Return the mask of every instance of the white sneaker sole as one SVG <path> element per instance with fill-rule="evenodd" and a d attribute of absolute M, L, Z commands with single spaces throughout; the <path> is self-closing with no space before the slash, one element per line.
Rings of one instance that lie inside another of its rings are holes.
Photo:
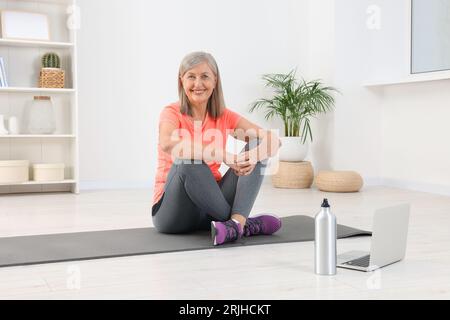
<path fill-rule="evenodd" d="M 216 237 L 216 233 L 217 233 L 216 229 L 216 225 L 214 221 L 212 221 L 211 224 L 211 234 L 214 246 L 217 246 Z"/>

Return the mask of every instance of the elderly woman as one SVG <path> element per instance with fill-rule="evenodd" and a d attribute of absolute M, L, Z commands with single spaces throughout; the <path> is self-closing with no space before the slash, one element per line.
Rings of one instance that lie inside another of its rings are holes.
<path fill-rule="evenodd" d="M 219 245 L 245 237 L 262 234 L 267 235 L 273 234 L 281 228 L 281 220 L 269 214 L 248 218 L 260 189 L 264 176 L 264 170 L 268 159 L 277 153 L 281 141 L 274 133 L 263 129 L 231 110 L 225 107 L 219 70 L 216 62 L 212 55 L 202 52 L 194 52 L 185 57 L 180 66 L 178 83 L 180 101 L 165 107 L 160 115 L 159 128 L 158 162 L 152 210 L 152 216 L 155 227 L 161 233 L 175 234 L 192 232 L 198 230 L 211 230 L 214 245 Z M 249 142 L 241 154 L 231 154 L 226 151 L 227 135 Z M 219 169 L 223 162 L 230 168 L 222 178 Z"/>

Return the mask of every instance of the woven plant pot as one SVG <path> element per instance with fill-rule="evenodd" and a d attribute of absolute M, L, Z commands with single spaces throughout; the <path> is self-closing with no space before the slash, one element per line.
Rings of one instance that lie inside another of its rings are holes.
<path fill-rule="evenodd" d="M 278 172 L 272 176 L 272 183 L 275 188 L 298 189 L 307 189 L 311 187 L 314 179 L 314 171 L 312 166 L 310 162 L 291 162 L 279 161 L 279 167 Z"/>
<path fill-rule="evenodd" d="M 42 68 L 40 74 L 39 83 L 39 87 L 42 88 L 64 88 L 65 78 L 65 71 L 61 69 L 55 68 Z"/>
<path fill-rule="evenodd" d="M 352 171 L 320 171 L 315 180 L 315 184 L 319 190 L 327 192 L 344 193 L 359 192 L 363 186 L 363 180 L 361 176 L 357 173 Z"/>

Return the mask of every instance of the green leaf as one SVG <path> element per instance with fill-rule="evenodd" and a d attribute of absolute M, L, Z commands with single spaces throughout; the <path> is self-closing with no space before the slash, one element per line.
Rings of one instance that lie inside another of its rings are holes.
<path fill-rule="evenodd" d="M 307 81 L 301 77 L 300 81 L 296 79 L 296 68 L 287 74 L 267 74 L 262 77 L 265 83 L 265 86 L 273 88 L 275 92 L 271 99 L 260 99 L 253 103 L 250 112 L 254 112 L 258 109 L 266 109 L 266 120 L 279 116 L 284 122 L 286 136 L 302 136 L 304 143 L 309 136 L 312 142 L 312 131 L 309 119 L 319 114 L 323 114 L 330 111 L 334 108 L 335 100 L 332 94 L 340 91 L 332 87 L 328 86 L 323 86 L 321 80 Z"/>

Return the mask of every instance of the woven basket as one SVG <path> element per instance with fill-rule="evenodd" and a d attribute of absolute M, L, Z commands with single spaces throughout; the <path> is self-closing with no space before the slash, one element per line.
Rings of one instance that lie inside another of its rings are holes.
<path fill-rule="evenodd" d="M 39 87 L 42 88 L 64 88 L 65 76 L 65 71 L 60 69 L 52 68 L 42 68 L 40 74 L 39 83 Z"/>
<path fill-rule="evenodd" d="M 319 190 L 327 192 L 346 193 L 355 192 L 359 192 L 363 186 L 363 180 L 361 176 L 357 173 L 352 171 L 322 171 L 317 174 L 315 181 L 315 184 Z"/>
<path fill-rule="evenodd" d="M 311 187 L 314 179 L 314 171 L 312 166 L 310 162 L 289 162 L 279 161 L 279 167 L 278 172 L 272 176 L 272 182 L 275 188 L 298 189 L 307 189 Z"/>

